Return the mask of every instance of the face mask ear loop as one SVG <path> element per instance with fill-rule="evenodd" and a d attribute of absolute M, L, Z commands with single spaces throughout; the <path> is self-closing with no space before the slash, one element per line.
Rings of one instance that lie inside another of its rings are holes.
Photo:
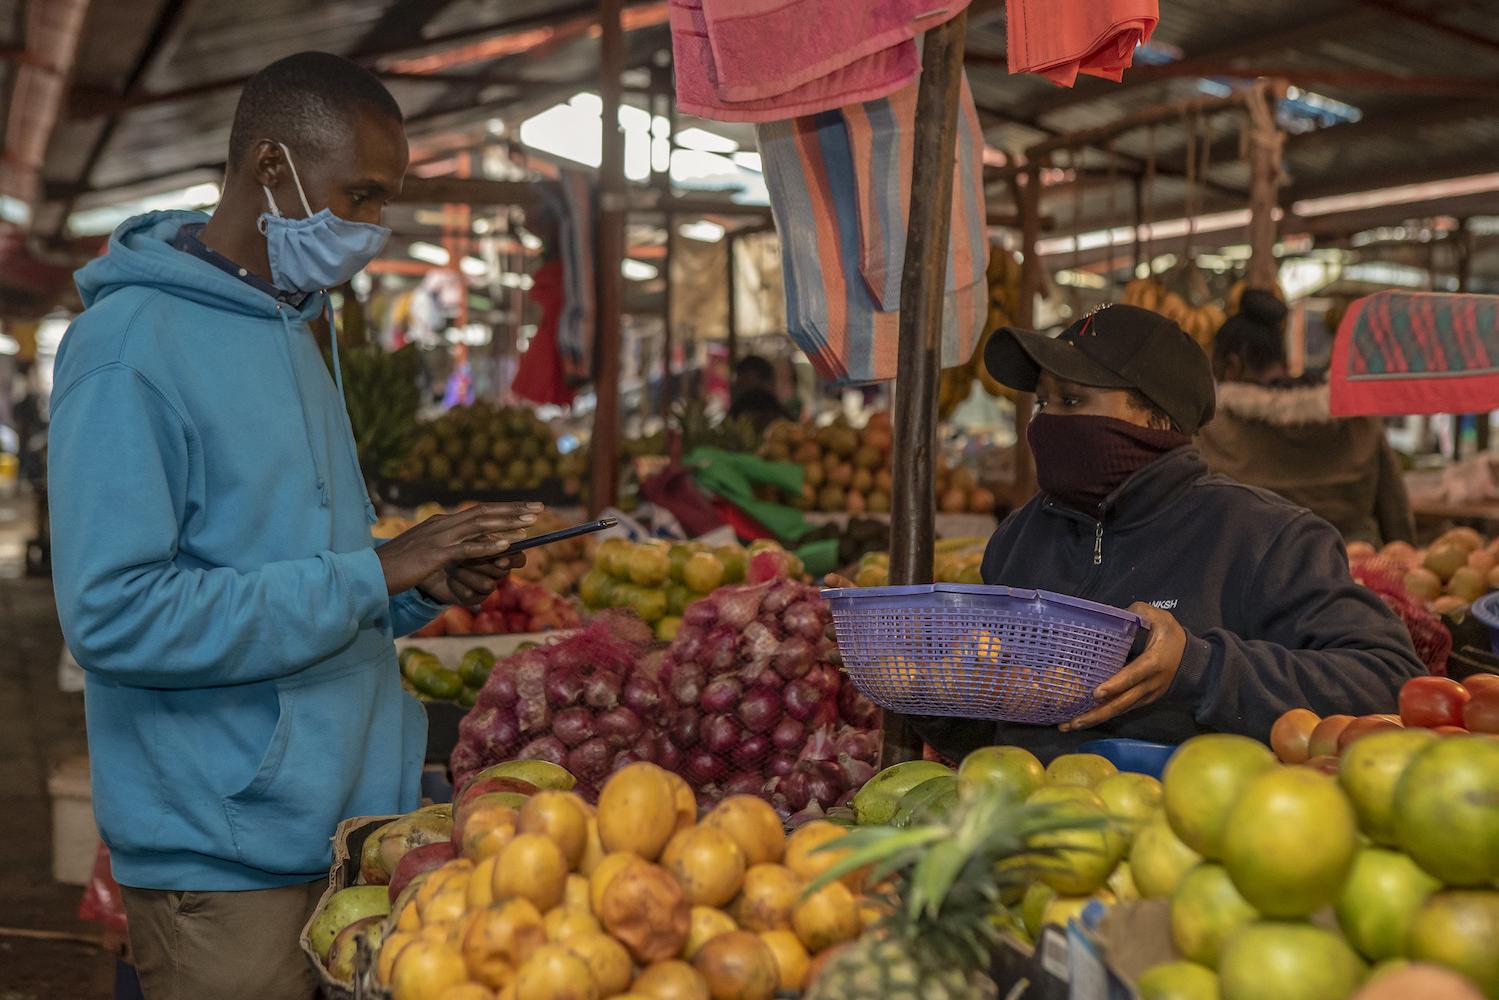
<path fill-rule="evenodd" d="M 278 145 L 282 150 L 285 156 L 287 164 L 291 171 L 298 195 L 307 217 L 311 217 L 314 214 L 306 197 L 288 147 L 283 143 L 278 141 Z"/>

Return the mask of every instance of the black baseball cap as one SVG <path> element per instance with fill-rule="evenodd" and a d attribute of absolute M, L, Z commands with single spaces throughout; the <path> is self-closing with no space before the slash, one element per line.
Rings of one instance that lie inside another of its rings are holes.
<path fill-rule="evenodd" d="M 985 348 L 985 364 L 995 380 L 1015 390 L 1033 393 L 1042 370 L 1072 383 L 1096 387 L 1135 390 L 1168 415 L 1184 433 L 1195 434 L 1215 413 L 1215 392 L 1210 363 L 1204 351 L 1177 323 L 1157 313 L 1130 305 L 1109 305 L 1088 314 L 1054 338 L 1041 333 L 1008 327 L 996 331 Z"/>

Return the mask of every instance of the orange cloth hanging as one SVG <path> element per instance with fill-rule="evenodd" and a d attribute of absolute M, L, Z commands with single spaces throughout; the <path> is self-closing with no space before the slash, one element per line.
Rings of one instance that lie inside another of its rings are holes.
<path fill-rule="evenodd" d="M 1159 20 L 1158 0 L 1007 0 L 1008 66 L 1010 73 L 1039 73 L 1061 86 L 1072 87 L 1079 73 L 1117 81 L 1131 64 L 1135 47 L 1148 41 Z"/>

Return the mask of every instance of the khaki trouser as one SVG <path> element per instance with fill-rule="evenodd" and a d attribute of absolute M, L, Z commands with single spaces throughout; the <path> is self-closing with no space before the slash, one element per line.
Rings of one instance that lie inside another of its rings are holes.
<path fill-rule="evenodd" d="M 311 1000 L 317 993 L 317 979 L 299 945 L 300 931 L 314 909 L 326 883 L 321 881 L 275 889 L 233 892 L 183 892 L 122 887 L 132 951 L 146 1000 Z"/>

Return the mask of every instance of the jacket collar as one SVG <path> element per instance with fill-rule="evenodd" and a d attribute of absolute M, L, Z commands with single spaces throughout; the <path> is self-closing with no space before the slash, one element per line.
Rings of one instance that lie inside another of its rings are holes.
<path fill-rule="evenodd" d="M 1209 471 L 1196 446 L 1184 445 L 1161 456 L 1139 469 L 1102 502 L 1096 515 L 1061 505 L 1047 496 L 1043 501 L 1043 510 L 1089 523 L 1104 521 L 1115 527 L 1128 527 L 1152 519 L 1197 480 Z"/>
<path fill-rule="evenodd" d="M 1281 387 L 1269 387 L 1246 383 L 1222 383 L 1216 388 L 1219 413 L 1282 427 L 1324 424 L 1331 421 L 1329 397 L 1330 389 L 1327 383 Z"/>

